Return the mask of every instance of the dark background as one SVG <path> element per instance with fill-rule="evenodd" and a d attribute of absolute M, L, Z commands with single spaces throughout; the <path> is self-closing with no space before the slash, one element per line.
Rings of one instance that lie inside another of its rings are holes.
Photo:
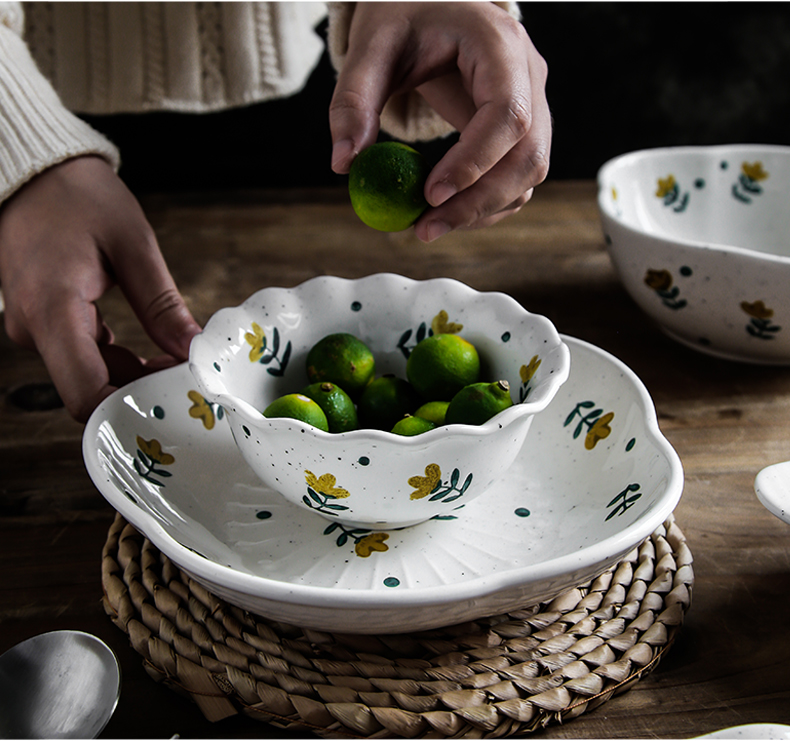
<path fill-rule="evenodd" d="M 550 179 L 592 178 L 607 159 L 627 151 L 648 147 L 691 144 L 748 143 L 790 144 L 790 3 L 550 3 L 521 3 L 525 27 L 549 67 L 548 96 L 555 124 Z M 121 147 L 123 159 L 122 177 L 137 192 L 204 189 L 319 186 L 345 183 L 345 178 L 332 174 L 327 113 L 335 76 L 325 54 L 303 91 L 289 99 L 215 114 L 152 113 L 87 119 Z M 431 160 L 437 160 L 453 137 L 421 147 Z M 318 30 L 325 36 L 325 23 Z"/>

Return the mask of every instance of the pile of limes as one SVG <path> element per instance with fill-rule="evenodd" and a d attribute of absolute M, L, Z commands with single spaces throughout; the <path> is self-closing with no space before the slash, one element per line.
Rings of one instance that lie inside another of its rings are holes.
<path fill-rule="evenodd" d="M 263 412 L 264 416 L 294 418 L 328 432 L 337 433 L 363 428 L 380 429 L 407 436 L 416 435 L 446 424 L 480 425 L 513 404 L 507 381 L 480 381 L 480 359 L 475 345 L 457 334 L 432 334 L 420 341 L 413 349 L 407 361 L 405 379 L 391 374 L 376 376 L 374 355 L 367 345 L 352 334 L 340 332 L 325 336 L 309 350 L 306 361 L 306 372 L 310 383 L 298 393 L 290 393 L 275 399 Z"/>

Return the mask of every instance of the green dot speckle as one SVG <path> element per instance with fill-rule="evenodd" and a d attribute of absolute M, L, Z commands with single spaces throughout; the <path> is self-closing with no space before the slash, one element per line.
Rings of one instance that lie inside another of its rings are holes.
<path fill-rule="evenodd" d="M 152 410 L 153 416 L 158 419 L 164 419 L 165 415 L 164 409 L 161 406 L 155 405 Z"/>
<path fill-rule="evenodd" d="M 519 517 L 524 518 L 529 517 L 531 513 L 529 509 L 525 508 L 521 507 L 523 508 L 518 508 L 515 510 L 515 514 Z"/>
<path fill-rule="evenodd" d="M 271 518 L 272 517 L 272 513 L 271 512 L 266 510 L 263 510 L 256 513 L 256 518 L 260 520 L 266 520 Z"/>
<path fill-rule="evenodd" d="M 400 581 L 398 578 L 390 576 L 390 577 L 385 578 L 383 582 L 385 586 L 392 588 L 400 586 Z"/>

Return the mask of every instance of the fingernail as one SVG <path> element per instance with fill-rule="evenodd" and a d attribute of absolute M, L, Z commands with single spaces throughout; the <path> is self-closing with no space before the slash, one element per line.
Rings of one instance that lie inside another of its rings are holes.
<path fill-rule="evenodd" d="M 333 145 L 331 165 L 333 170 L 340 172 L 346 171 L 350 165 L 350 161 L 353 157 L 355 150 L 353 141 L 349 139 L 345 139 L 337 142 Z"/>
<path fill-rule="evenodd" d="M 446 181 L 440 181 L 433 186 L 431 190 L 431 205 L 437 207 L 449 199 L 456 194 L 458 188 Z"/>
<path fill-rule="evenodd" d="M 428 222 L 426 228 L 428 240 L 430 242 L 442 236 L 450 231 L 450 226 L 446 223 L 440 220 L 435 219 Z"/>

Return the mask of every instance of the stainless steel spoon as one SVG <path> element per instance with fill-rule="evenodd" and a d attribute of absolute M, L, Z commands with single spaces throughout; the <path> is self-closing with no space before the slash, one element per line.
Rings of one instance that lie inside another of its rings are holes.
<path fill-rule="evenodd" d="M 114 653 L 99 639 L 87 633 L 63 630 L 41 634 L 16 645 L 0 656 L 0 738 L 34 739 L 79 738 L 95 738 L 103 730 L 116 708 L 120 692 L 120 669 Z"/>

